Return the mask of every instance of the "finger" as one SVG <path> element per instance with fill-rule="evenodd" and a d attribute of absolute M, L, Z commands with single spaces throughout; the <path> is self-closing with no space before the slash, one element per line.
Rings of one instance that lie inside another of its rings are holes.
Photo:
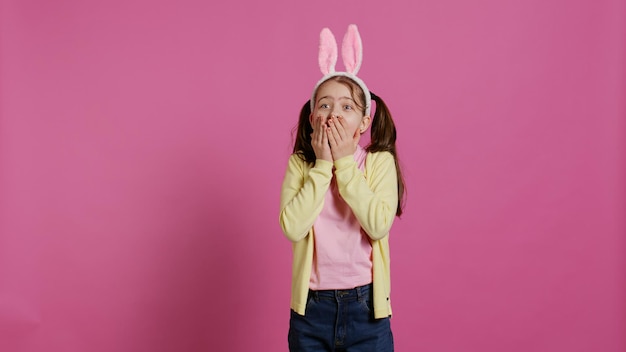
<path fill-rule="evenodd" d="M 337 118 L 338 124 L 338 128 L 342 129 L 340 130 L 344 132 L 345 132 L 345 130 L 347 123 L 344 117 L 342 116 L 338 116 Z"/>
<path fill-rule="evenodd" d="M 339 142 L 343 139 L 338 129 L 340 127 L 340 123 L 336 121 L 336 117 L 332 117 L 330 121 L 330 125 L 332 134 L 336 141 Z"/>
<path fill-rule="evenodd" d="M 320 142 L 320 131 L 316 118 L 314 125 L 313 133 L 311 135 L 311 143 L 313 148 L 317 156 L 317 149 L 319 148 Z"/>
<path fill-rule="evenodd" d="M 345 118 L 341 115 L 338 115 L 337 117 L 337 121 L 343 126 L 344 126 L 346 122 Z"/>
<path fill-rule="evenodd" d="M 319 136 L 321 141 L 325 132 L 326 126 L 325 127 L 324 117 L 320 115 L 319 117 L 318 115 L 318 124 L 319 124 L 318 128 L 320 132 L 320 134 Z"/>
<path fill-rule="evenodd" d="M 346 140 L 350 137 L 346 131 L 346 123 L 345 119 L 341 116 L 339 116 L 338 118 L 337 116 L 337 121 L 336 126 L 337 124 L 337 130 L 341 137 L 341 138 Z"/>
<path fill-rule="evenodd" d="M 335 148 L 337 146 L 338 142 L 332 130 L 332 127 L 328 127 L 326 130 L 326 134 L 329 145 L 331 149 Z"/>
<path fill-rule="evenodd" d="M 315 134 L 316 132 L 315 139 L 316 143 L 320 143 L 322 139 L 322 135 L 324 132 L 324 130 L 321 123 L 322 119 L 322 117 L 321 116 L 317 116 L 316 119 L 316 123 Z"/>

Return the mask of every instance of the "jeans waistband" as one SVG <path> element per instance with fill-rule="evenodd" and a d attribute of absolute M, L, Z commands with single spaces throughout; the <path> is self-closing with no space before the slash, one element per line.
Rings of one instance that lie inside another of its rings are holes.
<path fill-rule="evenodd" d="M 329 290 L 309 290 L 309 296 L 311 296 L 315 299 L 318 300 L 322 299 L 327 300 L 343 300 L 341 301 L 360 300 L 369 297 L 370 293 L 372 290 L 372 283 L 365 285 L 356 287 L 351 289 Z"/>

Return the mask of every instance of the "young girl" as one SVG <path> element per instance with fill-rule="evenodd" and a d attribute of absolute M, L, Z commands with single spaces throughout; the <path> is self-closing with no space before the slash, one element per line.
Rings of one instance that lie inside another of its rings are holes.
<path fill-rule="evenodd" d="M 327 29 L 322 30 L 319 59 L 320 67 L 324 76 L 316 85 L 312 97 L 301 109 L 293 153 L 289 160 L 281 192 L 280 224 L 287 238 L 293 242 L 293 259 L 290 326 L 288 338 L 290 351 L 393 351 L 393 339 L 390 327 L 390 276 L 388 235 L 395 216 L 401 215 L 404 185 L 398 164 L 395 144 L 396 130 L 388 109 L 381 99 L 369 91 L 363 81 L 356 76 L 362 59 L 361 42 L 356 26 L 350 25 L 344 39 L 341 52 L 347 72 L 335 72 L 334 67 L 337 60 L 337 47 L 333 34 Z M 371 143 L 365 150 L 358 144 L 360 137 L 371 126 Z M 375 115 L 370 117 L 371 99 L 376 102 Z"/>

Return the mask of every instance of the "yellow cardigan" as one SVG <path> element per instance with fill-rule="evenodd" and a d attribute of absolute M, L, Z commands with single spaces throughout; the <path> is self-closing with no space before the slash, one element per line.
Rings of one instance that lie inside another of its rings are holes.
<path fill-rule="evenodd" d="M 292 286 L 291 293 L 291 309 L 303 316 L 305 312 L 313 257 L 314 239 L 314 222 L 322 210 L 325 194 L 329 187 L 333 174 L 332 168 L 335 167 L 335 175 L 339 191 L 342 197 L 350 207 L 361 226 L 368 235 L 372 246 L 374 313 L 376 319 L 391 316 L 390 291 L 390 263 L 388 235 L 396 215 L 398 197 L 396 167 L 393 155 L 388 152 L 379 152 L 367 154 L 364 173 L 359 169 L 353 156 L 347 156 L 332 162 L 318 159 L 313 167 L 294 154 L 289 158 L 288 165 L 282 186 L 279 222 L 285 235 L 293 244 Z"/>

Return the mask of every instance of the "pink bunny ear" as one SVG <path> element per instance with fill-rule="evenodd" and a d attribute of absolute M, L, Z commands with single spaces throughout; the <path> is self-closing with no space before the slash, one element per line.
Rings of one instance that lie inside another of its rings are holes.
<path fill-rule="evenodd" d="M 343 40 L 342 47 L 342 57 L 346 68 L 346 72 L 356 75 L 361 65 L 362 59 L 362 44 L 360 36 L 356 25 L 352 24 L 348 28 Z"/>
<path fill-rule="evenodd" d="M 338 54 L 338 50 L 336 41 L 334 36 L 329 28 L 324 28 L 320 34 L 319 60 L 319 64 L 321 72 L 325 75 L 335 72 L 335 67 L 337 60 Z"/>

